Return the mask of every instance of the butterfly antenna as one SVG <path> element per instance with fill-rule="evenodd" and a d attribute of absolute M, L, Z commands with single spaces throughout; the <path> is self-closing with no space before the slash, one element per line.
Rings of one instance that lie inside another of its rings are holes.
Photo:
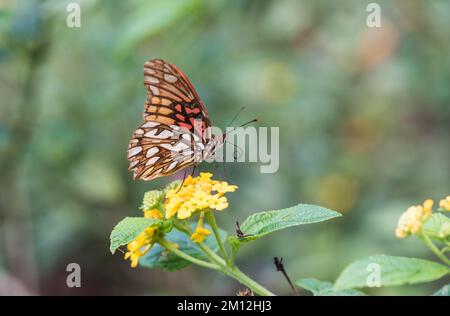
<path fill-rule="evenodd" d="M 240 128 L 250 124 L 258 121 L 258 119 L 256 118 L 254 119 L 249 121 L 243 124 L 236 128 Z"/>
<path fill-rule="evenodd" d="M 227 131 L 225 134 L 224 132 L 222 137 L 225 138 L 229 133 L 233 132 L 239 128 L 243 127 L 250 124 L 259 121 L 256 118 L 254 119 L 249 121 L 237 127 L 232 129 L 233 130 Z"/>
<path fill-rule="evenodd" d="M 240 128 L 257 121 L 257 119 L 253 119 L 253 120 L 247 122 L 236 128 L 233 128 L 232 130 L 225 133 L 223 133 L 222 138 L 223 142 L 224 140 L 225 142 L 233 145 L 235 150 L 234 155 L 234 159 L 237 160 L 236 156 L 236 149 L 242 150 L 240 147 L 233 143 L 231 143 L 225 140 L 227 134 L 228 134 L 234 131 L 238 128 Z M 245 109 L 245 106 L 242 106 L 240 110 L 236 113 L 232 120 L 229 122 L 227 126 L 230 126 L 244 109 Z M 223 167 L 224 177 L 227 182 L 227 174 L 225 164 L 225 160 L 223 163 Z"/>
<path fill-rule="evenodd" d="M 228 126 L 230 126 L 235 120 L 239 115 L 245 108 L 245 106 L 242 106 L 241 108 L 235 115 L 232 119 L 227 125 Z"/>

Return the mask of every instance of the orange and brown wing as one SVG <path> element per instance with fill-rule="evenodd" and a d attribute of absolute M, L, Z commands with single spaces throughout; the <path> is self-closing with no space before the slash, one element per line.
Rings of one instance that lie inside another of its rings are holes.
<path fill-rule="evenodd" d="M 174 65 L 159 59 L 155 59 L 144 63 L 144 84 L 147 89 L 147 98 L 144 113 L 144 122 L 134 133 L 128 147 L 129 170 L 133 172 L 135 179 L 151 180 L 158 177 L 172 174 L 185 167 L 195 164 L 194 153 L 196 145 L 203 149 L 203 144 L 207 143 L 211 137 L 210 122 L 203 104 L 188 78 Z"/>
<path fill-rule="evenodd" d="M 144 112 L 144 120 L 149 121 L 160 122 L 169 125 L 178 125 L 188 129 L 199 136 L 206 141 L 210 137 L 209 130 L 211 124 L 204 106 L 196 91 L 187 77 L 174 65 L 166 62 L 160 59 L 155 59 L 144 63 L 144 84 L 147 89 L 147 99 Z"/>

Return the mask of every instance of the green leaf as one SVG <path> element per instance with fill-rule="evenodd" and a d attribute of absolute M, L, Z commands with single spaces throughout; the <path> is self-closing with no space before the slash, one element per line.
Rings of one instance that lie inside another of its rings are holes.
<path fill-rule="evenodd" d="M 376 282 L 376 278 L 379 276 L 380 286 L 393 286 L 426 282 L 433 281 L 438 279 L 450 273 L 450 269 L 443 265 L 435 262 L 422 259 L 381 255 L 377 255 L 371 257 L 360 259 L 347 266 L 335 282 L 334 289 L 339 290 L 353 288 L 367 287 L 369 282 Z"/>
<path fill-rule="evenodd" d="M 304 204 L 300 204 L 292 207 L 280 210 L 268 211 L 256 213 L 250 216 L 240 225 L 243 233 L 250 236 L 240 238 L 233 236 L 229 237 L 229 241 L 234 250 L 237 250 L 243 243 L 258 239 L 268 234 L 288 227 L 319 222 L 341 216 L 339 213 L 319 206 Z"/>
<path fill-rule="evenodd" d="M 450 284 L 448 284 L 444 286 L 433 294 L 433 296 L 450 296 Z"/>
<path fill-rule="evenodd" d="M 330 282 L 322 281 L 312 278 L 299 279 L 301 280 L 296 281 L 296 285 L 309 291 L 313 293 L 314 296 L 365 296 L 366 294 L 357 290 L 352 289 L 348 289 L 337 291 L 333 290 L 333 284 Z"/>
<path fill-rule="evenodd" d="M 450 237 L 450 218 L 442 214 L 438 213 L 433 213 L 429 219 L 425 223 L 422 228 L 423 233 L 436 240 L 443 242 L 447 241 Z"/>
<path fill-rule="evenodd" d="M 151 268 L 160 268 L 167 271 L 175 271 L 189 266 L 191 263 L 170 252 L 165 251 L 165 249 L 158 244 L 155 244 L 151 250 L 143 257 L 139 260 L 139 264 L 144 267 Z M 192 242 L 189 237 L 189 236 L 175 229 L 166 235 L 166 239 L 178 245 L 178 249 L 196 258 L 204 260 L 209 260 L 200 249 L 197 244 Z M 219 251 L 219 247 L 216 240 L 212 234 L 205 239 L 204 243 L 215 252 Z M 226 239 L 227 235 L 225 231 L 219 230 L 220 235 L 222 240 Z M 194 222 L 191 226 L 193 231 L 197 225 Z M 205 224 L 204 227 L 212 231 L 211 227 Z"/>
<path fill-rule="evenodd" d="M 126 217 L 116 225 L 111 233 L 110 238 L 110 251 L 114 254 L 115 250 L 121 246 L 129 243 L 133 240 L 148 227 L 153 226 L 157 226 L 162 224 L 163 220 L 156 219 L 152 219 L 141 217 Z"/>

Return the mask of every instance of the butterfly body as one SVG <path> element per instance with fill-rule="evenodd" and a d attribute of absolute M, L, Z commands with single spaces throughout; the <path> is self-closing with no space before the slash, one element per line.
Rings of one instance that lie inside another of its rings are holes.
<path fill-rule="evenodd" d="M 223 144 L 223 138 L 213 136 L 211 130 L 211 124 L 205 108 L 193 86 L 185 75 L 174 65 L 159 59 L 155 59 L 144 63 L 144 84 L 147 89 L 147 96 L 143 116 L 144 121 L 134 133 L 128 147 L 129 171 L 133 171 L 134 179 L 151 180 L 158 177 L 172 174 L 186 167 L 195 165 L 213 156 L 217 147 Z"/>

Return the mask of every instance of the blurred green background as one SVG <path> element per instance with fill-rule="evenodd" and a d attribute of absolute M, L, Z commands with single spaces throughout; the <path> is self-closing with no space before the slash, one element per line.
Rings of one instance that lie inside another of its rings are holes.
<path fill-rule="evenodd" d="M 120 253 L 113 256 L 109 253 L 109 232 L 121 218 L 140 214 L 141 197 L 146 190 L 158 188 L 175 178 L 163 178 L 151 182 L 133 181 L 127 170 L 126 151 L 129 139 L 141 120 L 146 93 L 143 84 L 143 63 L 152 58 L 164 58 L 174 63 L 188 75 L 206 105 L 214 125 L 224 127 L 243 104 L 247 107 L 238 122 L 258 117 L 260 126 L 280 126 L 280 168 L 276 174 L 259 174 L 259 164 L 227 163 L 228 179 L 241 188 L 230 196 L 230 207 L 218 217 L 219 224 L 234 234 L 234 222 L 256 211 L 287 207 L 300 202 L 319 204 L 343 212 L 343 217 L 329 222 L 289 229 L 260 240 L 242 249 L 237 262 L 244 271 L 278 294 L 290 294 L 288 285 L 273 265 L 273 256 L 284 257 L 285 266 L 292 279 L 308 277 L 334 281 L 345 266 L 357 258 L 379 253 L 435 259 L 416 239 L 398 240 L 393 233 L 399 216 L 408 206 L 421 203 L 426 198 L 440 199 L 450 194 L 450 5 L 447 0 L 411 1 L 377 1 L 382 7 L 382 28 L 369 28 L 366 24 L 368 1 L 227 1 L 175 0 L 153 1 L 81 1 L 81 28 L 66 27 L 66 1 L 0 1 L 0 294 L 43 294 L 232 295 L 241 287 L 234 281 L 216 273 L 192 266 L 175 274 L 141 268 L 131 269 Z M 369 290 L 369 294 L 429 294 L 443 285 L 444 281 L 431 284 Z M 66 288 L 66 265 L 71 262 L 81 264 L 82 288 Z M 204 163 L 201 168 L 221 177 L 214 165 Z"/>

